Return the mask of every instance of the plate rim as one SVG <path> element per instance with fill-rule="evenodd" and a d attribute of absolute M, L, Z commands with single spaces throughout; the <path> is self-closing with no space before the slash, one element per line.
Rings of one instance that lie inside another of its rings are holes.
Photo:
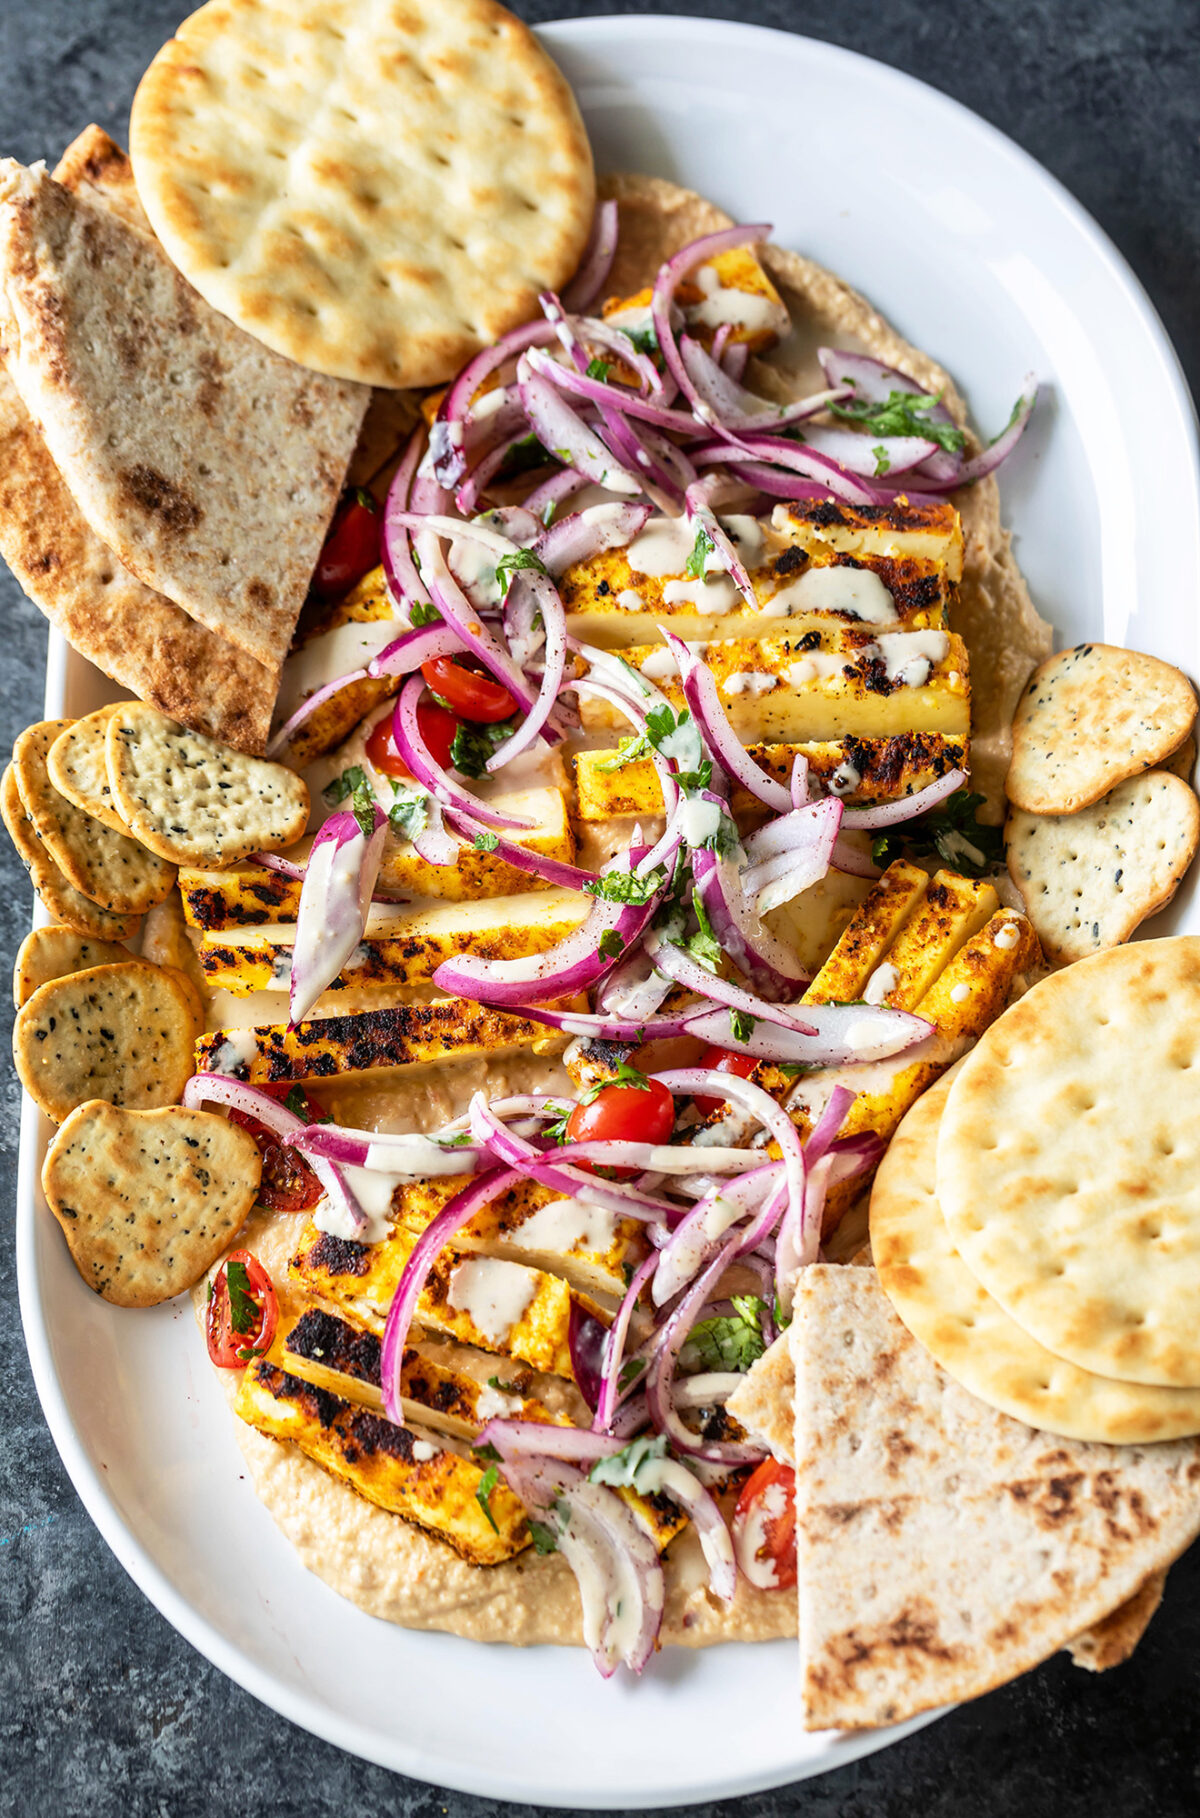
<path fill-rule="evenodd" d="M 267 1708 L 345 1752 L 428 1784 L 477 1796 L 529 1802 L 554 1809 L 578 1809 L 575 1794 L 562 1788 L 552 1792 L 515 1772 L 475 1772 L 470 1765 L 439 1756 L 427 1758 L 420 1747 L 393 1735 L 385 1751 L 377 1731 L 336 1714 L 317 1697 L 290 1686 L 248 1657 L 188 1601 L 129 1528 L 77 1433 L 55 1370 L 48 1326 L 41 1316 L 34 1242 L 44 1125 L 35 1105 L 22 1093 L 16 1201 L 16 1256 L 19 1309 L 31 1370 L 46 1424 L 75 1491 L 106 1544 L 138 1588 L 188 1644 Z M 858 51 L 786 29 L 742 21 L 652 12 L 598 15 L 546 22 L 536 28 L 551 48 L 608 44 L 658 34 L 778 44 L 841 67 L 884 68 L 895 81 L 920 91 L 922 107 L 943 110 L 989 140 L 993 151 L 1012 161 L 1048 194 L 1112 275 L 1143 328 L 1162 368 L 1164 388 L 1156 403 L 1174 405 L 1190 456 L 1190 498 L 1200 524 L 1200 423 L 1183 365 L 1153 301 L 1125 255 L 1066 185 L 1005 132 L 964 103 L 917 77 Z M 784 1779 L 776 1769 L 707 1777 L 652 1798 L 661 1807 L 737 1797 L 820 1775 L 891 1745 L 945 1714 L 939 1709 L 892 1730 L 830 1735 L 821 1754 L 797 1765 Z M 70 663 L 78 659 L 59 633 L 49 630 L 44 711 L 54 717 L 63 702 Z M 627 1809 L 629 1791 L 589 1793 L 590 1809 Z M 47 919 L 35 903 L 35 922 Z"/>

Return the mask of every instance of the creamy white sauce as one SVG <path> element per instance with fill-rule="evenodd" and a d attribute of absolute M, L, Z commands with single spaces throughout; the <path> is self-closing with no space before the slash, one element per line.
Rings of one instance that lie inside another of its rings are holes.
<path fill-rule="evenodd" d="M 725 323 L 757 333 L 779 331 L 781 313 L 780 306 L 767 296 L 760 293 L 728 288 L 722 285 L 719 274 L 712 264 L 704 264 L 691 273 L 691 280 L 704 294 L 701 302 L 686 309 L 685 314 L 691 322 L 715 329 Z"/>
<path fill-rule="evenodd" d="M 252 1028 L 227 1031 L 215 1053 L 210 1071 L 228 1074 L 236 1073 L 239 1067 L 248 1067 L 257 1055 L 257 1042 Z"/>
<path fill-rule="evenodd" d="M 419 1463 L 427 1462 L 440 1455 L 441 1447 L 422 1439 L 416 1439 L 412 1447 L 412 1458 Z"/>
<path fill-rule="evenodd" d="M 487 1384 L 478 1391 L 475 1400 L 475 1413 L 481 1421 L 518 1415 L 523 1404 L 519 1396 L 505 1393 Z"/>
<path fill-rule="evenodd" d="M 819 651 L 815 651 L 806 654 L 786 667 L 785 674 L 787 680 L 793 687 L 801 687 L 813 681 L 824 680 L 841 674 L 848 666 L 845 656 Z"/>
<path fill-rule="evenodd" d="M 718 835 L 722 820 L 722 811 L 718 803 L 702 798 L 690 798 L 684 802 L 680 812 L 680 826 L 685 842 L 692 847 L 700 847 Z"/>
<path fill-rule="evenodd" d="M 654 651 L 642 661 L 640 666 L 641 672 L 654 681 L 669 680 L 677 675 L 677 665 L 670 648 L 664 647 Z"/>
<path fill-rule="evenodd" d="M 867 646 L 863 652 L 864 659 L 879 654 L 889 681 L 906 686 L 921 687 L 926 683 L 933 667 L 946 659 L 949 648 L 948 633 L 927 629 L 910 632 L 881 634 L 873 646 Z"/>
<path fill-rule="evenodd" d="M 494 1344 L 503 1344 L 524 1314 L 536 1290 L 536 1276 L 523 1266 L 492 1258 L 472 1257 L 459 1264 L 451 1274 L 448 1301 L 451 1307 L 466 1314 L 477 1329 Z"/>
<path fill-rule="evenodd" d="M 730 578 L 724 573 L 699 580 L 683 579 L 666 581 L 662 591 L 663 602 L 668 605 L 691 605 L 702 615 L 710 616 L 723 615 L 735 608 L 741 596 Z"/>
<path fill-rule="evenodd" d="M 967 1000 L 970 994 L 969 986 L 965 983 L 960 983 L 953 986 L 950 993 L 951 1001 L 956 1004 L 961 1004 Z"/>
<path fill-rule="evenodd" d="M 506 1234 L 508 1243 L 518 1248 L 564 1255 L 582 1251 L 598 1254 L 605 1254 L 615 1241 L 616 1213 L 571 1197 L 549 1202 Z"/>
<path fill-rule="evenodd" d="M 828 780 L 829 793 L 839 796 L 849 795 L 860 786 L 862 779 L 861 774 L 855 766 L 847 762 L 840 765 Z"/>
<path fill-rule="evenodd" d="M 766 531 L 763 522 L 749 513 L 720 516 L 719 521 L 735 546 L 737 552 L 747 569 L 752 570 L 762 563 L 766 542 Z"/>
<path fill-rule="evenodd" d="M 778 1587 L 778 1575 L 775 1561 L 767 1550 L 768 1528 L 787 1514 L 787 1493 L 782 1483 L 770 1483 L 755 1499 L 743 1519 L 735 1525 L 734 1546 L 738 1567 L 750 1583 L 761 1589 L 773 1589 Z"/>
<path fill-rule="evenodd" d="M 757 696 L 771 691 L 780 685 L 780 678 L 775 674 L 760 672 L 737 672 L 726 677 L 721 684 L 721 688 L 724 693 L 735 696 L 746 694 Z"/>
<path fill-rule="evenodd" d="M 616 596 L 616 605 L 624 611 L 641 611 L 645 609 L 645 602 L 642 595 L 633 589 L 626 589 Z"/>
<path fill-rule="evenodd" d="M 632 572 L 656 577 L 679 576 L 684 574 L 696 540 L 696 533 L 685 517 L 652 516 L 627 549 L 626 556 Z"/>
<path fill-rule="evenodd" d="M 346 623 L 311 639 L 284 662 L 275 711 L 275 723 L 281 724 L 292 715 L 304 699 L 318 688 L 339 676 L 364 667 L 403 632 L 404 625 L 394 618 Z"/>
<path fill-rule="evenodd" d="M 1016 947 L 1020 938 L 1020 932 L 1018 926 L 1013 922 L 1006 922 L 992 937 L 992 943 L 995 948 L 1002 951 L 1009 951 Z"/>
<path fill-rule="evenodd" d="M 885 961 L 873 971 L 868 980 L 863 995 L 866 1003 L 880 1006 L 899 981 L 899 972 L 896 966 Z"/>
<path fill-rule="evenodd" d="M 893 596 L 873 570 L 842 565 L 819 565 L 810 567 L 772 596 L 768 609 L 774 614 L 826 613 L 876 624 L 895 623 L 898 617 Z"/>

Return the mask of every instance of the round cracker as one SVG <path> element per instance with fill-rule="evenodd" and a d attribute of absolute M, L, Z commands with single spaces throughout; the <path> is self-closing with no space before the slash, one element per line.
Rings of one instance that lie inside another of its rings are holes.
<path fill-rule="evenodd" d="M 951 1088 L 938 1139 L 936 1189 L 954 1244 L 973 1274 L 1024 1330 L 1055 1354 L 1099 1375 L 1173 1387 L 1200 1387 L 1200 938 L 1179 937 L 1123 946 L 1092 956 L 1039 983 L 984 1034 Z"/>
<path fill-rule="evenodd" d="M 71 803 L 115 832 L 127 834 L 129 830 L 113 806 L 106 766 L 105 737 L 108 722 L 116 708 L 114 702 L 68 725 L 51 744 L 46 757 L 46 767 L 52 786 Z"/>
<path fill-rule="evenodd" d="M 383 387 L 427 386 L 447 380 L 472 354 L 537 313 L 538 291 L 560 288 L 575 270 L 591 227 L 595 189 L 590 148 L 574 96 L 529 28 L 489 0 L 209 0 L 158 53 L 138 87 L 131 119 L 131 152 L 139 196 L 162 244 L 177 267 L 210 304 L 274 350 L 321 373 Z"/>
<path fill-rule="evenodd" d="M 50 781 L 47 765 L 48 752 L 70 722 L 48 721 L 33 725 L 19 736 L 13 749 L 13 766 L 21 798 L 40 839 L 71 885 L 102 908 L 118 914 L 142 914 L 169 894 L 175 882 L 175 868 L 126 832 L 116 832 L 60 794 Z"/>
<path fill-rule="evenodd" d="M 10 763 L 0 779 L 0 815 L 43 905 L 55 919 L 81 935 L 119 942 L 133 935 L 139 924 L 138 916 L 114 914 L 94 903 L 71 885 L 54 862 L 39 838 L 21 798 L 14 767 Z"/>
<path fill-rule="evenodd" d="M 1150 655 L 1103 644 L 1084 644 L 1057 653 L 1037 668 L 1017 705 L 1012 728 L 1012 753 L 1005 788 L 1012 804 L 1033 814 L 1068 815 L 1100 799 L 1125 779 L 1160 764 L 1184 743 L 1196 718 L 1197 704 L 1192 685 L 1178 669 Z"/>
<path fill-rule="evenodd" d="M 46 1198 L 65 1235 L 74 1262 L 88 1286 L 114 1304 L 129 1307 L 155 1306 L 194 1285 L 234 1239 L 253 1207 L 262 1169 L 257 1144 L 247 1131 L 212 1113 L 175 1106 L 148 1111 L 122 1109 L 95 1099 L 78 1107 L 60 1128 L 48 1150 L 41 1175 Z"/>
<path fill-rule="evenodd" d="M 16 1014 L 13 1036 L 14 1063 L 22 1083 L 41 1110 L 59 1124 L 78 1106 L 95 1098 L 129 1109 L 148 1110 L 176 1104 L 194 1070 L 193 1045 L 198 1032 L 192 1001 L 182 980 L 173 973 L 132 958 L 124 963 L 100 966 L 41 985 Z"/>
<path fill-rule="evenodd" d="M 67 926 L 51 926 L 38 927 L 28 935 L 18 951 L 14 969 L 14 1003 L 18 1010 L 44 983 L 102 965 L 123 963 L 132 957 L 128 950 L 115 942 L 82 935 Z"/>
<path fill-rule="evenodd" d="M 1111 1444 L 1142 1444 L 1200 1434 L 1200 1389 L 1133 1384 L 1097 1375 L 1058 1358 L 1026 1333 L 984 1289 L 957 1253 L 934 1189 L 938 1132 L 953 1080 L 943 1079 L 918 1100 L 898 1127 L 876 1177 L 869 1202 L 872 1252 L 880 1282 L 905 1326 L 957 1383 L 989 1405 L 1031 1426 L 1074 1439 Z"/>
<path fill-rule="evenodd" d="M 284 765 L 246 756 L 184 727 L 138 702 L 122 703 L 110 719 L 106 735 L 106 762 L 115 805 L 140 842 L 172 863 L 212 870 L 229 866 L 259 850 L 287 847 L 303 834 L 311 805 L 304 781 Z"/>

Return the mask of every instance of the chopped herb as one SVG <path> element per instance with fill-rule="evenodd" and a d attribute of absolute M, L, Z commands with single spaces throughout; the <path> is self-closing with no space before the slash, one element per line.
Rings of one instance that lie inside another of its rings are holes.
<path fill-rule="evenodd" d="M 589 1474 L 590 1481 L 616 1488 L 637 1488 L 638 1473 L 645 1464 L 663 1459 L 667 1454 L 668 1443 L 665 1435 L 643 1435 L 636 1438 L 621 1451 L 608 1458 L 599 1460 L 592 1468 Z"/>
<path fill-rule="evenodd" d="M 885 867 L 907 850 L 916 858 L 938 858 L 966 876 L 979 877 L 999 870 L 1003 863 L 1003 834 L 1002 827 L 980 824 L 977 817 L 978 809 L 987 799 L 981 794 L 960 789 L 929 812 L 878 836 L 872 843 L 872 857 L 875 863 Z"/>
<path fill-rule="evenodd" d="M 772 1064 L 787 1078 L 795 1078 L 807 1073 L 816 1069 L 819 1063 L 804 1063 L 778 1062 Z"/>
<path fill-rule="evenodd" d="M 442 622 L 442 615 L 438 608 L 431 603 L 415 600 L 409 604 L 409 622 L 414 629 Z"/>
<path fill-rule="evenodd" d="M 618 1385 L 619 1391 L 623 1392 L 630 1388 L 644 1373 L 647 1367 L 647 1362 L 645 1358 L 629 1357 L 623 1360 L 619 1374 Z"/>
<path fill-rule="evenodd" d="M 553 524 L 557 511 L 557 502 L 551 499 L 544 507 L 542 513 L 542 522 L 547 527 Z"/>
<path fill-rule="evenodd" d="M 600 936 L 599 945 L 599 951 L 605 958 L 614 959 L 620 958 L 625 949 L 625 942 L 623 937 L 616 928 L 604 930 Z"/>
<path fill-rule="evenodd" d="M 441 1147 L 461 1147 L 470 1146 L 474 1140 L 469 1130 L 465 1130 L 448 1137 L 443 1136 L 435 1138 Z"/>
<path fill-rule="evenodd" d="M 544 465 L 552 458 L 535 433 L 531 433 L 514 444 L 506 458 L 500 471 L 500 477 L 509 478 L 536 467 Z"/>
<path fill-rule="evenodd" d="M 478 779 L 485 774 L 488 759 L 513 733 L 517 724 L 517 715 L 503 722 L 491 724 L 460 721 L 451 746 L 450 756 L 452 765 L 464 776 Z"/>
<path fill-rule="evenodd" d="M 307 1100 L 303 1088 L 297 1083 L 288 1092 L 283 1102 L 284 1108 L 307 1123 L 309 1121 Z"/>
<path fill-rule="evenodd" d="M 552 1530 L 540 1522 L 530 1518 L 528 1522 L 529 1533 L 536 1553 L 541 1557 L 557 1551 L 557 1539 Z"/>
<path fill-rule="evenodd" d="M 497 563 L 496 572 L 501 592 L 501 598 L 506 597 L 515 572 L 529 570 L 545 575 L 547 571 L 543 561 L 530 549 L 520 549 L 510 553 L 502 555 Z"/>
<path fill-rule="evenodd" d="M 502 1381 L 494 1375 L 488 1378 L 488 1386 L 498 1391 L 522 1397 L 523 1391 L 518 1384 Z"/>
<path fill-rule="evenodd" d="M 890 471 L 891 463 L 885 445 L 879 444 L 872 448 L 872 453 L 875 458 L 875 477 L 882 477 Z"/>
<path fill-rule="evenodd" d="M 501 1456 L 497 1448 L 489 1442 L 482 1444 L 475 1444 L 472 1448 L 480 1457 L 494 1461 L 499 1462 Z"/>
<path fill-rule="evenodd" d="M 743 1042 L 748 1041 L 756 1025 L 756 1017 L 737 1009 L 730 1009 L 730 1016 L 731 1034 L 735 1040 Z"/>
<path fill-rule="evenodd" d="M 698 931 L 689 936 L 685 944 L 687 952 L 709 971 L 716 973 L 720 967 L 722 951 L 713 931 L 712 926 L 698 889 L 694 886 L 692 892 L 692 905 L 699 926 Z"/>
<path fill-rule="evenodd" d="M 265 1347 L 244 1346 L 237 1348 L 236 1355 L 242 1362 L 248 1362 L 265 1354 Z"/>
<path fill-rule="evenodd" d="M 656 331 L 652 322 L 641 328 L 635 328 L 619 324 L 614 324 L 632 343 L 638 352 L 653 356 L 660 352 Z"/>
<path fill-rule="evenodd" d="M 650 709 L 647 715 L 647 734 L 655 749 L 663 756 L 673 760 L 677 764 L 676 780 L 680 788 L 688 792 L 706 789 L 712 780 L 712 762 L 705 754 L 699 730 L 686 707 L 676 716 L 669 704 L 663 703 Z"/>
<path fill-rule="evenodd" d="M 919 392 L 891 391 L 886 402 L 853 401 L 843 404 L 831 403 L 829 407 L 832 414 L 878 436 L 911 436 L 933 441 L 945 452 L 960 453 L 965 443 L 965 433 L 953 424 L 933 419 L 931 414 L 940 402 L 941 394 L 931 395 Z"/>
<path fill-rule="evenodd" d="M 645 734 L 622 737 L 619 741 L 618 750 L 609 758 L 597 761 L 596 769 L 606 772 L 612 772 L 649 756 L 651 745 Z"/>
<path fill-rule="evenodd" d="M 498 1466 L 494 1462 L 484 1473 L 475 1491 L 476 1499 L 494 1532 L 499 1533 L 498 1525 L 490 1507 L 490 1497 L 499 1480 Z"/>
<path fill-rule="evenodd" d="M 411 841 L 418 837 L 425 829 L 429 816 L 429 795 L 425 790 L 415 787 L 408 787 L 392 778 L 394 800 L 388 812 L 389 825 L 398 835 Z"/>
<path fill-rule="evenodd" d="M 692 579 L 704 579 L 707 560 L 716 548 L 705 527 L 701 526 L 697 531 L 695 541 L 686 565 L 686 574 Z"/>
<path fill-rule="evenodd" d="M 349 766 L 341 775 L 333 779 L 323 790 L 323 798 L 329 807 L 336 807 L 349 797 L 352 811 L 365 837 L 370 838 L 375 829 L 375 799 L 362 766 Z"/>
<path fill-rule="evenodd" d="M 230 1322 L 233 1333 L 240 1336 L 251 1333 L 261 1318 L 261 1308 L 251 1289 L 249 1274 L 245 1264 L 232 1259 L 226 1266 L 225 1279 L 230 1311 Z"/>
<path fill-rule="evenodd" d="M 627 904 L 645 904 L 666 884 L 665 873 L 659 868 L 642 877 L 634 871 L 607 872 L 583 885 L 585 892 L 606 901 Z"/>
<path fill-rule="evenodd" d="M 590 360 L 586 370 L 586 377 L 602 382 L 607 382 L 611 367 L 611 363 L 598 357 Z"/>
<path fill-rule="evenodd" d="M 690 1365 L 694 1360 L 700 1369 L 718 1371 L 732 1370 L 747 1371 L 767 1349 L 761 1319 L 766 1306 L 761 1297 L 749 1295 L 733 1296 L 734 1314 L 714 1316 L 693 1328 L 686 1341 L 685 1354 Z"/>
<path fill-rule="evenodd" d="M 485 852 L 495 852 L 499 845 L 499 836 L 491 832 L 481 832 L 474 835 L 474 849 Z"/>
<path fill-rule="evenodd" d="M 646 1075 L 622 1060 L 613 1074 L 584 1089 L 579 1095 L 578 1104 L 588 1105 L 604 1090 L 613 1085 L 644 1090 L 650 1090 L 650 1082 Z"/>
<path fill-rule="evenodd" d="M 774 1298 L 774 1316 L 776 1325 L 782 1330 L 791 1324 L 792 1316 L 784 1310 L 778 1294 Z"/>

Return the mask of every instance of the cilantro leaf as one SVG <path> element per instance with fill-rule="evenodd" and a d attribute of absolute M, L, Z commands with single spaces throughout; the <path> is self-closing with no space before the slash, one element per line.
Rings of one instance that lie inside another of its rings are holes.
<path fill-rule="evenodd" d="M 622 1362 L 619 1374 L 618 1387 L 621 1392 L 626 1391 L 643 1375 L 647 1368 L 647 1362 L 646 1358 L 627 1357 Z"/>
<path fill-rule="evenodd" d="M 243 1336 L 252 1332 L 261 1320 L 261 1309 L 251 1287 L 249 1274 L 246 1265 L 240 1261 L 232 1260 L 226 1264 L 225 1282 L 229 1303 L 231 1329 L 235 1335 Z"/>
<path fill-rule="evenodd" d="M 578 1104 L 589 1105 L 607 1087 L 614 1085 L 649 1091 L 650 1083 L 646 1074 L 622 1060 L 618 1065 L 614 1073 L 585 1088 L 578 1096 Z"/>
<path fill-rule="evenodd" d="M 366 785 L 365 771 L 360 765 L 349 767 L 325 786 L 322 793 L 326 805 L 332 808 L 337 807 L 358 789 Z"/>
<path fill-rule="evenodd" d="M 499 1480 L 498 1464 L 492 1463 L 484 1473 L 478 1485 L 475 1493 L 477 1501 L 494 1532 L 499 1533 L 498 1525 L 490 1507 L 490 1498 Z"/>
<path fill-rule="evenodd" d="M 730 1016 L 731 1033 L 734 1039 L 742 1042 L 747 1041 L 753 1032 L 757 1020 L 754 1016 L 737 1009 L 730 1009 Z"/>
<path fill-rule="evenodd" d="M 659 868 L 642 877 L 634 871 L 622 872 L 607 872 L 583 884 L 584 891 L 605 901 L 636 905 L 648 902 L 666 884 L 665 873 Z"/>
<path fill-rule="evenodd" d="M 557 1539 L 552 1529 L 530 1517 L 527 1524 L 535 1552 L 541 1557 L 557 1551 Z"/>
<path fill-rule="evenodd" d="M 847 403 L 832 403 L 828 406 L 832 414 L 878 436 L 912 436 L 934 441 L 944 452 L 957 453 L 965 446 L 965 433 L 953 424 L 933 419 L 931 414 L 940 402 L 940 394 L 933 395 L 917 392 L 891 391 L 886 401 L 851 400 Z"/>
<path fill-rule="evenodd" d="M 1003 863 L 1003 832 L 1001 826 L 980 824 L 977 811 L 986 799 L 982 794 L 960 789 L 929 812 L 878 837 L 872 843 L 872 856 L 875 863 L 885 867 L 907 850 L 916 858 L 937 858 L 966 876 L 980 877 L 999 870 Z"/>
<path fill-rule="evenodd" d="M 465 776 L 478 779 L 485 774 L 487 761 L 493 754 L 511 735 L 516 727 L 518 716 L 514 715 L 506 721 L 490 724 L 460 721 L 451 746 L 450 755 L 452 766 Z"/>
<path fill-rule="evenodd" d="M 646 1463 L 663 1459 L 667 1454 L 667 1440 L 665 1435 L 641 1435 L 619 1452 L 610 1457 L 598 1461 L 589 1472 L 590 1481 L 616 1488 L 637 1488 L 638 1473 Z"/>
<path fill-rule="evenodd" d="M 302 1119 L 305 1123 L 309 1122 L 307 1100 L 303 1088 L 297 1083 L 291 1087 L 283 1102 L 285 1109 Z"/>
<path fill-rule="evenodd" d="M 706 756 L 699 730 L 686 707 L 676 716 L 669 704 L 663 703 L 650 709 L 647 715 L 647 735 L 654 748 L 663 756 L 674 761 L 677 766 L 676 781 L 685 792 L 699 791 L 708 788 L 712 777 L 712 760 Z"/>
<path fill-rule="evenodd" d="M 415 600 L 409 603 L 409 622 L 414 629 L 423 627 L 430 624 L 442 622 L 442 615 L 438 608 L 431 603 Z"/>
<path fill-rule="evenodd" d="M 474 1139 L 469 1129 L 457 1133 L 452 1136 L 440 1136 L 434 1139 L 443 1147 L 462 1147 L 469 1146 L 473 1143 Z"/>
<path fill-rule="evenodd" d="M 474 838 L 475 849 L 485 852 L 495 852 L 499 845 L 499 836 L 494 833 L 485 831 L 476 834 Z"/>
<path fill-rule="evenodd" d="M 502 555 L 496 565 L 496 573 L 500 588 L 502 598 L 506 597 L 514 575 L 517 571 L 533 571 L 544 575 L 548 572 L 542 560 L 530 549 L 519 549 L 513 552 Z"/>
<path fill-rule="evenodd" d="M 603 382 L 607 382 L 611 367 L 611 363 L 598 357 L 590 360 L 586 369 L 586 377 Z"/>
<path fill-rule="evenodd" d="M 873 447 L 871 451 L 875 459 L 875 477 L 881 477 L 887 474 L 892 467 L 885 445 L 879 444 Z"/>
<path fill-rule="evenodd" d="M 389 822 L 394 832 L 411 841 L 424 832 L 429 816 L 429 797 L 426 791 L 417 787 L 407 787 L 395 779 L 391 779 L 394 799 L 388 813 Z"/>
<path fill-rule="evenodd" d="M 498 1391 L 522 1397 L 523 1392 L 518 1384 L 511 1382 L 504 1382 L 498 1376 L 494 1375 L 488 1378 L 488 1386 Z"/>
<path fill-rule="evenodd" d="M 746 1371 L 763 1355 L 766 1345 L 762 1322 L 765 1303 L 760 1296 L 749 1295 L 733 1296 L 734 1314 L 714 1316 L 693 1328 L 686 1341 L 685 1354 L 690 1365 L 694 1360 L 700 1369 L 716 1371 L 734 1370 Z"/>
<path fill-rule="evenodd" d="M 597 761 L 596 768 L 605 772 L 612 772 L 649 756 L 652 748 L 649 740 L 645 734 L 621 737 L 617 751 L 609 758 Z"/>
<path fill-rule="evenodd" d="M 507 479 L 526 471 L 546 464 L 552 458 L 535 433 L 531 433 L 514 444 L 506 458 L 500 471 L 500 477 Z"/>
<path fill-rule="evenodd" d="M 694 886 L 692 892 L 692 905 L 699 926 L 698 931 L 689 936 L 685 944 L 687 952 L 709 971 L 716 973 L 720 967 L 722 952 L 698 889 Z"/>
<path fill-rule="evenodd" d="M 616 959 L 620 958 L 625 949 L 625 942 L 623 937 L 616 928 L 604 930 L 600 936 L 599 945 L 599 951 L 605 958 Z"/>
<path fill-rule="evenodd" d="M 708 557 L 714 552 L 715 546 L 705 527 L 699 526 L 693 547 L 686 564 L 686 574 L 692 579 L 704 579 Z"/>
<path fill-rule="evenodd" d="M 632 343 L 638 352 L 653 356 L 660 352 L 657 334 L 652 322 L 648 322 L 645 327 L 637 328 L 620 324 L 614 324 Z"/>

